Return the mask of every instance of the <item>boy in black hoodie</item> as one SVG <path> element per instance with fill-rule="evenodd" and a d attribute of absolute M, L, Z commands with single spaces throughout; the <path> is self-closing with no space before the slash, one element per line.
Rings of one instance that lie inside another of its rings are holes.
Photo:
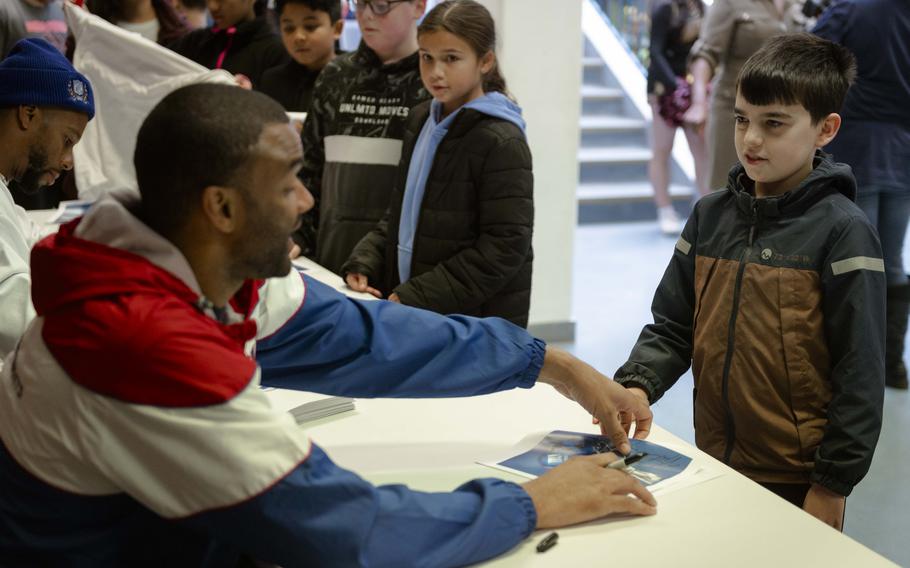
<path fill-rule="evenodd" d="M 289 58 L 280 41 L 265 17 L 257 17 L 257 0 L 209 0 L 208 4 L 214 23 L 213 27 L 194 31 L 169 46 L 174 51 L 210 69 L 224 69 L 236 76 L 240 85 L 248 88 L 259 89 L 263 73 L 267 70 L 285 62 Z"/>
<path fill-rule="evenodd" d="M 326 268 L 337 273 L 361 238 L 374 227 L 388 207 L 400 157 L 406 122 L 412 107 L 431 98 L 420 81 L 416 24 L 426 9 L 426 0 L 355 0 L 354 5 L 363 40 L 356 51 L 340 56 L 326 66 L 317 80 L 310 109 L 303 130 L 304 163 L 300 176 L 317 201 L 317 209 L 303 219 L 303 225 L 295 237 L 305 255 L 313 257 Z"/>
<path fill-rule="evenodd" d="M 745 63 L 737 83 L 735 145 L 740 164 L 731 169 L 727 189 L 701 198 L 687 224 L 651 305 L 655 322 L 645 327 L 628 360 L 616 374 L 616 380 L 652 404 L 692 365 L 695 383 L 694 408 L 695 436 L 698 447 L 823 521 L 841 530 L 846 496 L 868 471 L 881 427 L 884 380 L 885 277 L 881 249 L 875 230 L 853 201 L 857 187 L 848 165 L 837 164 L 819 150 L 836 136 L 842 119 L 837 115 L 856 70 L 852 56 L 845 48 L 806 33 L 775 37 Z"/>
<path fill-rule="evenodd" d="M 306 112 L 309 108 L 316 80 L 323 68 L 336 57 L 335 45 L 343 30 L 344 21 L 341 17 L 341 6 L 339 0 L 277 0 L 276 7 L 282 40 L 291 60 L 264 72 L 260 90 L 280 103 L 289 112 Z"/>

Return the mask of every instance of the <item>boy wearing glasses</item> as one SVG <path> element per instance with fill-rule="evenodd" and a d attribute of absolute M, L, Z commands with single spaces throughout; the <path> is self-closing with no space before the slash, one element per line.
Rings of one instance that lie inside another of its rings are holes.
<path fill-rule="evenodd" d="M 405 124 L 411 108 L 430 98 L 420 79 L 417 38 L 417 23 L 425 11 L 427 0 L 355 0 L 351 3 L 364 39 L 356 51 L 339 56 L 325 67 L 316 83 L 309 112 L 303 129 L 304 163 L 300 176 L 315 198 L 318 206 L 305 219 L 295 238 L 303 252 L 330 270 L 338 272 L 359 240 L 374 227 L 387 208 L 401 152 Z"/>

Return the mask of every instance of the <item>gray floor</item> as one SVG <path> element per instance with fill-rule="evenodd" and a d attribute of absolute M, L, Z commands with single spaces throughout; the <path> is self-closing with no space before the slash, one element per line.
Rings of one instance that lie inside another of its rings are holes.
<path fill-rule="evenodd" d="M 578 228 L 576 238 L 573 301 L 577 326 L 577 340 L 567 348 L 610 375 L 623 363 L 641 328 L 649 319 L 650 300 L 674 247 L 675 239 L 661 236 L 652 222 L 617 224 L 587 225 Z M 910 566 L 910 533 L 910 449 L 903 434 L 910 431 L 910 394 L 889 389 L 886 395 L 884 426 L 871 471 L 847 501 L 846 533 L 867 546 L 903 566 Z M 691 403 L 692 378 L 689 373 L 654 407 L 656 423 L 694 444 Z M 910 252 L 910 238 L 906 248 Z"/>

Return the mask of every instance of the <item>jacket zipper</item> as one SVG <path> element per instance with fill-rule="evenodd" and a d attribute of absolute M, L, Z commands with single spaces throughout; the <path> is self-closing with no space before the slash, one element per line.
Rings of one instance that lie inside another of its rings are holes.
<path fill-rule="evenodd" d="M 729 464 L 735 441 L 735 424 L 729 398 L 729 377 L 735 341 L 735 329 L 738 315 L 742 282 L 746 265 L 751 255 L 756 230 L 758 213 L 758 204 L 753 202 L 748 244 L 741 254 L 735 284 L 732 310 L 729 322 L 727 344 L 722 379 L 722 394 L 725 416 L 725 446 L 723 462 Z"/>

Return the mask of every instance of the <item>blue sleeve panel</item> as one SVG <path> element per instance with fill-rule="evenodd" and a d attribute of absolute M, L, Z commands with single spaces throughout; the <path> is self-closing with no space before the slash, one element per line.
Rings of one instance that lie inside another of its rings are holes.
<path fill-rule="evenodd" d="M 523 329 L 499 318 L 478 319 L 465 316 L 441 316 L 435 313 L 390 302 L 354 300 L 308 277 L 304 277 L 306 288 L 304 304 L 282 328 L 257 344 L 257 362 L 262 368 L 262 385 L 362 398 L 383 397 L 453 397 L 478 395 L 520 387 L 529 388 L 535 383 L 542 367 L 546 347 L 544 342 L 531 336 Z"/>
<path fill-rule="evenodd" d="M 535 509 L 529 495 L 516 484 L 496 479 L 479 479 L 468 482 L 451 493 L 428 493 L 413 491 L 401 485 L 373 486 L 354 474 L 335 465 L 315 444 L 309 458 L 267 491 L 239 505 L 208 512 L 180 521 L 258 559 L 279 564 L 285 568 L 304 566 L 435 567 L 462 566 L 494 557 L 512 548 L 532 533 L 537 521 Z"/>

